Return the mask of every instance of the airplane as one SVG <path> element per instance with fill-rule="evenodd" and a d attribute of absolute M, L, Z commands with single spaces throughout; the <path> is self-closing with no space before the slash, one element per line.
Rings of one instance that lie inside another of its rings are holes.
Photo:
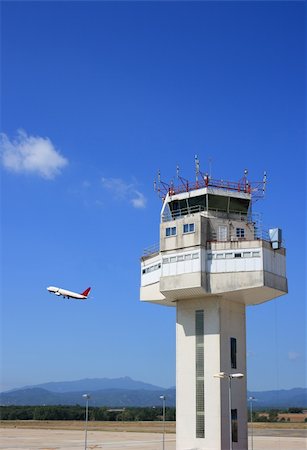
<path fill-rule="evenodd" d="M 78 299 L 83 300 L 88 298 L 88 295 L 91 289 L 91 287 L 88 288 L 83 292 L 81 294 L 53 286 L 50 286 L 46 289 L 51 293 L 53 293 L 58 296 L 63 296 L 63 298 L 65 298 L 70 299 L 68 298 L 74 299 Z"/>

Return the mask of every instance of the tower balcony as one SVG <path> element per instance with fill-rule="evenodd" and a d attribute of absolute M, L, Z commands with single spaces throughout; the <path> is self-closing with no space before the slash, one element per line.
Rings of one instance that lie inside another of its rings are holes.
<path fill-rule="evenodd" d="M 148 301 L 169 306 L 176 306 L 176 300 L 187 298 L 198 298 L 212 296 L 219 296 L 248 305 L 261 303 L 287 293 L 287 285 L 285 259 L 285 248 L 273 249 L 271 243 L 265 240 L 256 240 L 243 240 L 219 242 L 207 242 L 206 246 L 197 246 L 148 254 L 142 258 L 141 287 L 141 301 Z"/>

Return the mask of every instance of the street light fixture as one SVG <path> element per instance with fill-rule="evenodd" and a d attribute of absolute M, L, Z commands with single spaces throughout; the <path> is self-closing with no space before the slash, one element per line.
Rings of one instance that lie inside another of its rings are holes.
<path fill-rule="evenodd" d="M 250 413 L 251 431 L 251 450 L 253 450 L 253 401 L 256 401 L 256 398 L 252 396 L 247 398 L 250 404 Z"/>
<path fill-rule="evenodd" d="M 162 440 L 163 445 L 162 446 L 163 450 L 165 450 L 165 409 L 166 397 L 163 395 L 161 395 L 160 398 L 162 400 L 163 410 L 163 442 Z"/>
<path fill-rule="evenodd" d="M 86 399 L 86 403 L 85 420 L 85 442 L 84 449 L 87 450 L 87 433 L 88 415 L 88 405 L 90 397 L 90 395 L 88 394 L 83 394 L 82 397 Z"/>
<path fill-rule="evenodd" d="M 228 391 L 229 395 L 229 432 L 230 446 L 230 450 L 233 450 L 232 437 L 232 405 L 231 384 L 231 380 L 234 379 L 240 379 L 244 377 L 244 374 L 240 373 L 237 373 L 229 374 L 225 372 L 218 372 L 220 373 L 214 375 L 215 378 L 225 379 L 224 378 L 228 379 L 228 383 L 229 389 Z"/>

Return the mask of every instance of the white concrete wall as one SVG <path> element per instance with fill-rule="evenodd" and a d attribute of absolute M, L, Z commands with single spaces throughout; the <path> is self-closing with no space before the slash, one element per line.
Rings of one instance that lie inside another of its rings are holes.
<path fill-rule="evenodd" d="M 247 412 L 246 401 L 247 397 L 246 380 L 246 331 L 245 306 L 239 303 L 230 301 L 226 298 L 220 300 L 220 341 L 221 363 L 221 371 L 228 373 L 244 373 L 244 379 L 233 379 L 231 383 L 232 399 L 232 409 L 237 409 L 238 415 L 238 442 L 233 442 L 233 450 L 247 450 Z M 229 449 L 229 417 L 228 388 L 229 384 L 227 379 L 220 379 L 222 394 L 221 400 L 222 418 L 222 425 L 221 429 L 222 437 L 222 449 Z M 237 368 L 231 368 L 230 341 L 231 337 L 236 338 L 237 342 Z"/>
<path fill-rule="evenodd" d="M 160 225 L 160 247 L 161 251 L 167 251 L 185 248 L 190 247 L 201 244 L 202 230 L 203 226 L 206 230 L 206 225 L 201 225 L 202 221 L 202 217 L 198 214 L 191 215 L 175 220 L 167 222 L 162 222 Z M 183 228 L 184 224 L 194 224 L 194 232 L 190 232 L 184 233 Z M 172 228 L 176 226 L 176 234 L 171 236 L 166 236 L 166 228 Z"/>
<path fill-rule="evenodd" d="M 263 270 L 263 256 L 262 249 L 258 247 L 254 248 L 251 248 L 236 250 L 210 251 L 202 250 L 202 266 L 204 271 L 211 273 L 239 272 L 256 271 Z M 235 255 L 240 255 L 240 257 L 236 257 Z"/>
<path fill-rule="evenodd" d="M 192 299 L 177 302 L 176 355 L 177 416 L 176 420 L 177 434 L 177 450 L 189 450 L 193 449 L 208 450 L 229 450 L 228 380 L 214 378 L 214 374 L 224 371 L 230 373 L 241 372 L 246 374 L 245 351 L 245 306 L 216 297 L 205 299 Z M 196 438 L 196 407 L 195 398 L 196 394 L 195 379 L 195 311 L 200 309 L 204 310 L 204 352 L 205 424 L 205 439 Z M 247 450 L 246 403 L 246 379 L 233 380 L 233 407 L 238 409 L 238 427 L 239 443 L 233 443 L 233 450 Z M 237 341 L 237 369 L 231 369 L 230 360 L 230 337 L 235 337 Z"/>
<path fill-rule="evenodd" d="M 286 259 L 284 254 L 280 254 L 279 252 L 264 248 L 263 250 L 264 270 L 281 276 L 286 277 Z"/>
<path fill-rule="evenodd" d="M 176 252 L 164 255 L 162 259 L 162 270 L 161 275 L 162 277 L 188 273 L 199 272 L 201 271 L 200 250 L 191 250 L 184 252 Z"/>
<path fill-rule="evenodd" d="M 230 249 L 220 251 L 208 251 L 204 249 L 199 249 L 191 248 L 187 251 L 175 251 L 168 253 L 163 253 L 163 257 L 157 256 L 142 264 L 141 271 L 141 286 L 145 286 L 159 281 L 161 276 L 165 277 L 191 273 L 200 272 L 200 271 L 214 274 L 219 273 L 258 272 L 264 270 L 273 274 L 286 277 L 286 270 L 285 255 L 273 251 L 273 250 L 260 247 L 248 248 Z M 242 255 L 236 258 L 236 254 Z"/>
<path fill-rule="evenodd" d="M 141 287 L 143 287 L 160 281 L 161 273 L 161 257 L 162 256 L 158 255 L 141 262 Z"/>
<path fill-rule="evenodd" d="M 220 386 L 213 377 L 214 373 L 219 372 L 220 363 L 219 358 L 220 341 L 219 336 L 219 318 L 218 309 L 215 302 L 211 300 L 205 303 L 202 299 L 192 300 L 177 302 L 176 349 L 176 435 L 176 450 L 207 449 L 221 450 L 220 441 L 220 428 L 221 424 L 220 411 Z M 204 309 L 204 324 L 205 330 L 204 341 L 205 363 L 205 431 L 206 439 L 196 439 L 196 398 L 195 375 L 195 311 L 199 309 Z"/>

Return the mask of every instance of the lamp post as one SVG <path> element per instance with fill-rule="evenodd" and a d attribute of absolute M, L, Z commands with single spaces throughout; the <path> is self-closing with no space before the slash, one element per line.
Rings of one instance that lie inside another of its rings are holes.
<path fill-rule="evenodd" d="M 162 440 L 163 445 L 162 446 L 163 450 L 165 450 L 165 403 L 166 397 L 163 395 L 161 395 L 160 398 L 162 400 L 163 410 L 163 442 Z"/>
<path fill-rule="evenodd" d="M 85 440 L 84 449 L 87 450 L 87 433 L 88 415 L 88 406 L 90 395 L 88 394 L 83 394 L 82 397 L 86 399 L 86 403 L 85 420 Z"/>
<path fill-rule="evenodd" d="M 232 402 L 231 387 L 231 383 L 232 379 L 239 379 L 244 377 L 244 374 L 240 373 L 229 374 L 224 372 L 217 373 L 219 374 L 214 375 L 214 377 L 219 378 L 224 378 L 228 379 L 228 384 L 229 390 L 228 388 L 229 399 L 229 403 L 228 401 L 229 407 L 229 433 L 230 447 L 229 445 L 230 450 L 233 450 L 232 439 Z"/>
<path fill-rule="evenodd" d="M 251 450 L 253 450 L 253 401 L 257 400 L 253 397 L 252 396 L 248 398 L 248 400 L 250 404 L 250 414 L 251 430 Z"/>

